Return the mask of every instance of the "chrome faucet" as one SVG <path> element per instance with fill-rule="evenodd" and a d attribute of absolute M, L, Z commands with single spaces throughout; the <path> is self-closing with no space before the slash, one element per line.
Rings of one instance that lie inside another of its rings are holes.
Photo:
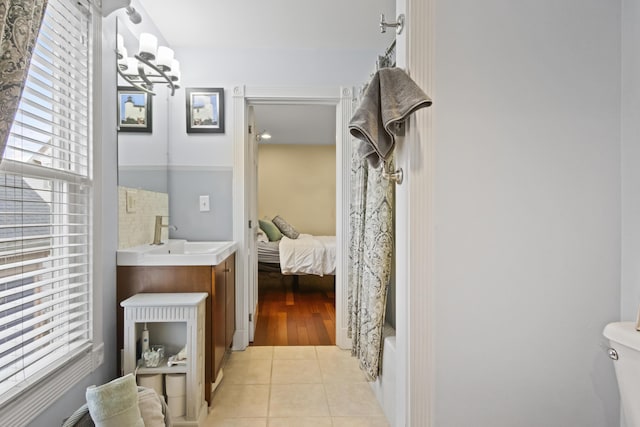
<path fill-rule="evenodd" d="M 161 240 L 161 236 L 162 228 L 168 228 L 173 230 L 177 230 L 177 227 L 172 225 L 166 224 L 166 225 L 162 223 L 163 216 L 158 215 L 155 217 L 155 221 L 154 238 L 152 244 L 153 245 L 162 245 L 163 243 Z"/>

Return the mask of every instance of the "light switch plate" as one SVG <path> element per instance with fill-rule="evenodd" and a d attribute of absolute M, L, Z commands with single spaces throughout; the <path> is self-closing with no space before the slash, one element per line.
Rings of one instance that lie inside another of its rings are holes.
<path fill-rule="evenodd" d="M 136 211 L 136 200 L 137 192 L 133 190 L 127 190 L 126 193 L 126 212 L 129 213 L 135 213 Z"/>
<path fill-rule="evenodd" d="M 199 199 L 199 202 L 200 212 L 206 212 L 210 211 L 210 202 L 209 195 L 201 195 Z"/>

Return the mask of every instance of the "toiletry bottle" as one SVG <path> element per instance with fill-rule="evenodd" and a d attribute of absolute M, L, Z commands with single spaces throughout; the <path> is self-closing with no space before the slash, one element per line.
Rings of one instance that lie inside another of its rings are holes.
<path fill-rule="evenodd" d="M 142 332 L 142 339 L 141 350 L 143 354 L 147 351 L 149 350 L 149 332 L 147 328 L 147 324 L 145 322 L 144 327 L 144 328 Z"/>

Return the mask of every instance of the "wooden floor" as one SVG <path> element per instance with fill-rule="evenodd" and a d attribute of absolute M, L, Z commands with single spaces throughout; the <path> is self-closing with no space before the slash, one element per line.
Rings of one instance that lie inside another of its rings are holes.
<path fill-rule="evenodd" d="M 320 277 L 316 276 L 298 276 L 299 286 L 295 290 L 293 284 L 293 276 L 283 276 L 279 273 L 271 273 L 259 272 L 259 298 L 258 315 L 253 345 L 258 346 L 335 345 L 335 290 L 333 276 Z"/>

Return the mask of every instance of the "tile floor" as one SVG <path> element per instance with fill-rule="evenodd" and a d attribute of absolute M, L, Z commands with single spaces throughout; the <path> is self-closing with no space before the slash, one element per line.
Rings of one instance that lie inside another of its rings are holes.
<path fill-rule="evenodd" d="M 358 366 L 357 360 L 351 357 L 349 351 L 344 351 L 334 346 L 319 346 L 277 347 L 265 346 L 261 347 L 250 347 L 241 352 L 232 352 L 223 368 L 224 378 L 214 395 L 213 408 L 207 419 L 206 426 L 225 427 L 370 427 L 385 427 L 389 425 L 370 387 Z"/>

